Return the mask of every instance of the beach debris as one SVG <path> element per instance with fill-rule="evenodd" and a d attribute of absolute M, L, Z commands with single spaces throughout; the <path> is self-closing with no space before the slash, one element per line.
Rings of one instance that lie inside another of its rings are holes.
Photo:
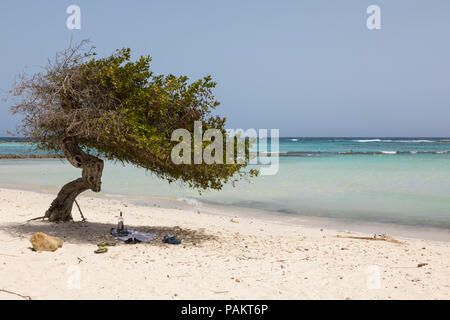
<path fill-rule="evenodd" d="M 18 293 L 3 289 L 0 289 L 0 292 L 2 292 L 18 296 L 26 300 L 32 300 L 32 298 L 30 296 L 22 295 Z"/>
<path fill-rule="evenodd" d="M 364 240 L 373 240 L 384 241 L 399 244 L 404 244 L 404 242 L 402 242 L 393 238 L 393 237 L 387 234 L 374 234 L 374 236 L 372 237 L 352 236 L 337 235 L 336 237 L 339 238 L 346 238 Z"/>
<path fill-rule="evenodd" d="M 231 218 L 230 221 L 234 223 L 239 223 L 240 221 L 234 218 Z"/>
<path fill-rule="evenodd" d="M 36 232 L 31 236 L 30 241 L 33 246 L 34 250 L 39 252 L 44 251 L 55 251 L 63 245 L 63 241 L 60 238 L 47 235 L 47 234 L 40 232 Z"/>
<path fill-rule="evenodd" d="M 417 266 L 418 268 L 428 265 L 428 263 L 419 263 Z"/>
<path fill-rule="evenodd" d="M 211 290 L 213 293 L 218 294 L 224 294 L 230 292 L 228 291 L 215 291 Z"/>
<path fill-rule="evenodd" d="M 181 240 L 176 238 L 175 236 L 171 235 L 164 235 L 163 240 L 164 243 L 173 244 L 178 245 L 176 244 L 181 244 Z"/>
<path fill-rule="evenodd" d="M 37 220 L 41 220 L 44 221 L 45 217 L 46 216 L 41 216 L 39 217 L 32 218 L 26 221 L 28 222 L 26 223 Z"/>

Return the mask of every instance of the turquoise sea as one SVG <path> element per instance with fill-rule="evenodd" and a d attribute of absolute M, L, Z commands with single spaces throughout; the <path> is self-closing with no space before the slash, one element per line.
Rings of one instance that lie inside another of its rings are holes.
<path fill-rule="evenodd" d="M 171 185 L 138 168 L 107 162 L 104 169 L 102 193 L 135 197 L 143 201 L 157 197 L 195 204 L 210 203 L 268 210 L 278 215 L 326 217 L 349 221 L 369 221 L 450 229 L 450 138 L 311 138 L 291 137 L 279 139 L 280 166 L 278 174 L 271 176 L 261 176 L 249 181 L 242 181 L 234 187 L 227 185 L 222 191 L 209 191 L 202 194 L 178 184 Z M 81 172 L 61 159 L 25 159 L 21 160 L 0 160 L 0 186 L 33 186 L 54 191 L 67 182 L 80 176 Z M 38 154 L 29 143 L 5 142 L 0 144 L 0 154 Z"/>

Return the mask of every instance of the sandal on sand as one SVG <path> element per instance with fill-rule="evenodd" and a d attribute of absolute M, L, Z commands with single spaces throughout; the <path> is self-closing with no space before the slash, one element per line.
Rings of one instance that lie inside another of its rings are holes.
<path fill-rule="evenodd" d="M 108 248 L 104 247 L 99 247 L 98 249 L 93 252 L 97 254 L 103 253 L 106 253 L 108 250 Z"/>
<path fill-rule="evenodd" d="M 181 242 L 181 240 L 176 238 L 175 236 L 171 235 L 164 235 L 163 241 L 164 243 L 173 244 L 180 244 Z"/>
<path fill-rule="evenodd" d="M 111 246 L 115 246 L 116 244 L 116 242 L 110 241 L 105 241 L 103 242 L 98 244 L 99 247 Z"/>
<path fill-rule="evenodd" d="M 136 244 L 141 242 L 141 241 L 135 238 L 130 238 L 125 241 L 124 242 L 124 243 L 129 244 Z"/>

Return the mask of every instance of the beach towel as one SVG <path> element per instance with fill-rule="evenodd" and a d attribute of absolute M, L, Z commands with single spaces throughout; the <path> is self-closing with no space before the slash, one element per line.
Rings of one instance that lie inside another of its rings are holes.
<path fill-rule="evenodd" d="M 157 232 L 150 232 L 150 233 L 134 231 L 134 229 L 130 228 L 125 229 L 121 231 L 117 230 L 117 228 L 111 228 L 110 233 L 112 235 L 118 240 L 126 242 L 148 242 L 156 238 L 157 236 Z"/>

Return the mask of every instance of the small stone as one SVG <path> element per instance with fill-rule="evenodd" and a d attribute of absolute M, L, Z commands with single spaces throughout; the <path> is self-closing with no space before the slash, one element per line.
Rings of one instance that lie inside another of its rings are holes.
<path fill-rule="evenodd" d="M 417 266 L 418 268 L 428 265 L 428 263 L 419 263 Z"/>
<path fill-rule="evenodd" d="M 51 252 L 55 251 L 63 245 L 63 241 L 60 238 L 47 235 L 47 234 L 40 232 L 36 232 L 31 236 L 30 241 L 32 245 L 34 250 L 39 252 L 44 251 L 51 251 Z"/>

